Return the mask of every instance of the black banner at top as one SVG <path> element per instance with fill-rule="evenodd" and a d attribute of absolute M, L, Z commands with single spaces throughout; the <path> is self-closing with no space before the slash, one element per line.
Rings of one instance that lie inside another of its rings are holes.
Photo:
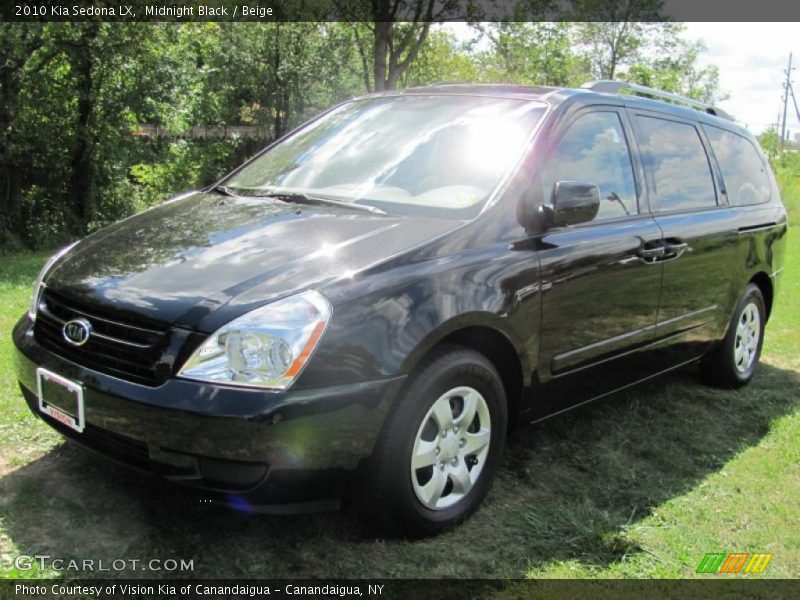
<path fill-rule="evenodd" d="M 764 21 L 800 21 L 800 2 L 789 0 L 635 0 L 160 0 L 5 0 L 0 7 L 0 21 L 13 22 L 101 21 L 116 22 L 177 22 L 200 21 L 277 22 L 320 21 L 651 21 L 684 21 L 729 22 Z"/>

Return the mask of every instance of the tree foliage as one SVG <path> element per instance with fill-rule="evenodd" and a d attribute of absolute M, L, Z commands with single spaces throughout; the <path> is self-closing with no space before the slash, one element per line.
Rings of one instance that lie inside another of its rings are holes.
<path fill-rule="evenodd" d="M 585 55 L 575 51 L 575 26 L 569 23 L 531 22 L 510 22 L 477 26 L 479 30 L 489 43 L 489 47 L 477 56 L 485 80 L 531 85 L 562 86 L 578 85 L 588 79 L 588 63 Z"/>
<path fill-rule="evenodd" d="M 592 78 L 613 75 L 709 100 L 719 95 L 716 69 L 698 66 L 703 45 L 686 40 L 679 25 L 632 22 L 652 7 L 647 0 L 619 0 L 620 10 L 610 15 L 611 23 L 563 23 L 529 22 L 489 23 L 467 27 L 441 26 L 443 20 L 481 16 L 458 13 L 463 3 L 433 0 L 342 0 L 335 6 L 350 22 L 244 23 L 0 23 L 0 247 L 56 245 L 154 204 L 175 191 L 209 184 L 269 141 L 284 134 L 309 117 L 348 98 L 368 92 L 448 81 L 571 86 Z M 196 132 L 232 126 L 248 126 L 258 133 L 243 137 L 206 136 Z M 519 4 L 529 19 L 552 8 L 550 0 L 528 0 Z M 138 133 L 142 123 L 158 127 L 158 136 Z M 575 9 L 594 10 L 587 0 L 573 1 Z"/>

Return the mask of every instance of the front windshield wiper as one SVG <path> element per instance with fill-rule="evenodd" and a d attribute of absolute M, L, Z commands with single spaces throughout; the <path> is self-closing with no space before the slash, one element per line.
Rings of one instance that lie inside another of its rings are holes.
<path fill-rule="evenodd" d="M 210 190 L 227 196 L 235 197 L 240 196 L 230 188 L 226 186 L 222 185 L 217 185 Z"/>
<path fill-rule="evenodd" d="M 251 195 L 255 197 L 260 197 L 273 198 L 290 202 L 321 205 L 331 205 L 384 215 L 389 214 L 384 211 L 376 207 L 366 205 L 362 205 L 318 195 L 298 192 L 284 192 L 269 190 L 247 190 L 247 195 Z"/>

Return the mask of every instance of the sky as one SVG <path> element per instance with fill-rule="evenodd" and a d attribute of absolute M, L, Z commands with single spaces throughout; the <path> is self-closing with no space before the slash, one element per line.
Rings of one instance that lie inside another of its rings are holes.
<path fill-rule="evenodd" d="M 743 23 L 686 23 L 685 37 L 693 40 L 702 39 L 709 49 L 699 58 L 702 65 L 713 64 L 719 67 L 721 92 L 729 98 L 719 103 L 719 107 L 728 112 L 755 134 L 759 134 L 777 122 L 782 103 L 782 90 L 789 53 L 794 52 L 794 62 L 799 67 L 794 73 L 795 88 L 800 102 L 800 23 Z M 800 132 L 800 124 L 794 111 L 790 97 L 787 125 L 792 137 Z M 468 38 L 473 35 L 466 24 L 447 24 L 456 36 Z"/>
<path fill-rule="evenodd" d="M 800 23 L 686 23 L 686 37 L 693 39 L 702 39 L 709 49 L 701 57 L 700 64 L 714 64 L 719 67 L 721 91 L 730 98 L 719 103 L 719 107 L 730 113 L 753 133 L 758 134 L 777 122 L 779 111 L 782 107 L 782 88 L 790 51 L 794 53 L 794 64 L 800 66 Z M 800 132 L 800 125 L 789 97 L 789 110 L 787 118 L 787 128 L 791 133 L 791 137 Z M 793 72 L 796 92 L 800 101 L 800 68 Z"/>

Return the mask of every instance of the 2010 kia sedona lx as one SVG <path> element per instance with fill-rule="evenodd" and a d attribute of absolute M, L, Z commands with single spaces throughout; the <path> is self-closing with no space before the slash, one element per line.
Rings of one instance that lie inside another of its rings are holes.
<path fill-rule="evenodd" d="M 68 438 L 123 463 L 203 490 L 208 496 L 241 506 L 277 511 L 323 508 L 353 498 L 378 523 L 409 534 L 434 533 L 470 515 L 487 493 L 499 464 L 509 422 L 544 418 L 674 368 L 698 361 L 709 380 L 728 387 L 746 384 L 756 369 L 785 251 L 787 219 L 772 172 L 752 135 L 712 107 L 650 89 L 605 81 L 574 89 L 444 85 L 367 96 L 335 107 L 284 137 L 209 189 L 187 194 L 92 234 L 49 260 L 35 284 L 32 305 L 14 329 L 19 382 L 31 410 Z"/>

